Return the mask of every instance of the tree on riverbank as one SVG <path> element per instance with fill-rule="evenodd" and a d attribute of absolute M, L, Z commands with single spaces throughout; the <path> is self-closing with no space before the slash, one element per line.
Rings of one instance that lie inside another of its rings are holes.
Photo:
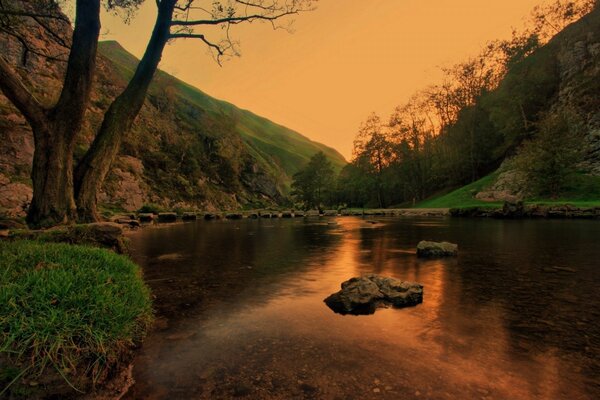
<path fill-rule="evenodd" d="M 332 165 L 323 152 L 319 152 L 312 157 L 306 167 L 294 175 L 292 186 L 292 194 L 299 201 L 303 203 L 306 209 L 321 208 L 326 201 L 330 200 L 334 182 L 334 171 Z"/>
<path fill-rule="evenodd" d="M 27 53 L 31 52 L 51 60 L 61 58 L 36 50 L 22 33 L 24 24 L 33 21 L 64 47 L 67 56 L 66 71 L 60 96 L 56 103 L 48 106 L 33 95 L 16 69 L 11 66 L 4 56 L 0 56 L 0 90 L 24 116 L 31 127 L 34 135 L 35 150 L 32 170 L 33 196 L 27 219 L 31 226 L 49 226 L 76 220 L 87 222 L 99 220 L 96 207 L 98 193 L 117 154 L 123 137 L 130 129 L 143 104 L 150 84 L 159 64 L 164 48 L 169 41 L 182 38 L 197 40 L 209 48 L 217 62 L 238 54 L 237 44 L 231 35 L 231 29 L 241 23 L 259 21 L 270 23 L 279 28 L 277 21 L 311 9 L 316 0 L 225 0 L 206 2 L 199 0 L 156 0 L 157 15 L 153 30 L 145 52 L 127 87 L 109 106 L 91 145 L 76 165 L 73 153 L 76 141 L 85 123 L 95 69 L 100 26 L 100 9 L 103 4 L 109 11 L 122 12 L 127 19 L 144 0 L 113 0 L 103 3 L 99 0 L 76 0 L 74 25 L 72 38 L 65 37 L 64 32 L 69 30 L 70 21 L 63 15 L 56 1 L 23 1 L 7 3 L 0 2 L 0 29 L 4 34 L 13 35 L 23 46 L 25 63 Z"/>

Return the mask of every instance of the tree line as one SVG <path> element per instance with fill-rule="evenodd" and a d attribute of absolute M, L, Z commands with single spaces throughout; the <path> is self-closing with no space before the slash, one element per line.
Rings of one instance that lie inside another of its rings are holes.
<path fill-rule="evenodd" d="M 575 119 L 562 110 L 559 116 L 544 114 L 558 88 L 560 78 L 550 49 L 542 48 L 555 35 L 567 26 L 590 12 L 597 4 L 595 0 L 554 0 L 535 7 L 525 29 L 513 32 L 511 39 L 489 42 L 480 53 L 464 61 L 442 69 L 443 78 L 441 83 L 429 86 L 415 94 L 405 103 L 397 107 L 387 119 L 373 113 L 362 123 L 354 142 L 352 161 L 335 178 L 328 175 L 331 182 L 319 198 L 329 200 L 328 206 L 379 207 L 406 206 L 412 205 L 444 189 L 461 186 L 477 180 L 498 168 L 507 155 L 516 154 L 518 148 L 525 140 L 529 144 L 519 153 L 528 155 L 522 165 L 528 165 L 532 181 L 544 181 L 540 175 L 545 173 L 548 179 L 559 179 L 576 159 L 576 153 L 564 135 L 570 125 L 564 121 Z M 557 166 L 544 149 L 562 139 L 564 157 L 562 166 Z M 536 134 L 543 131 L 544 140 L 530 141 Z M 535 61 L 528 57 L 536 52 Z M 562 125 L 566 130 L 555 129 Z M 297 198 L 304 200 L 304 195 Z"/>

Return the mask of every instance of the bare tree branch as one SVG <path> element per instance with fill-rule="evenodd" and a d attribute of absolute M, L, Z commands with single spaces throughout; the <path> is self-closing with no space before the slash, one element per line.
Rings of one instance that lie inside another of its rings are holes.
<path fill-rule="evenodd" d="M 257 14 L 247 16 L 233 17 L 224 18 L 209 20 L 191 20 L 189 21 L 175 20 L 171 22 L 171 26 L 189 26 L 212 25 L 218 25 L 227 23 L 230 24 L 237 24 L 241 22 L 250 22 L 254 20 L 263 20 L 272 21 L 286 16 L 298 14 L 301 11 L 288 11 L 277 15 L 269 16 Z"/>
<path fill-rule="evenodd" d="M 25 67 L 27 63 L 28 53 L 33 54 L 51 61 L 62 62 L 66 62 L 68 59 L 64 58 L 65 54 L 56 55 L 52 55 L 44 53 L 32 47 L 24 37 L 15 31 L 8 29 L 4 27 L 0 26 L 0 32 L 1 32 L 16 39 L 23 47 L 24 51 L 22 57 L 21 64 Z"/>
<path fill-rule="evenodd" d="M 53 19 L 61 21 L 70 24 L 70 21 L 63 15 L 58 14 L 36 13 L 26 11 L 18 10 L 9 10 L 0 8 L 0 15 L 13 16 L 19 17 L 42 18 Z"/>
<path fill-rule="evenodd" d="M 181 33 L 177 33 L 175 34 L 171 34 L 169 39 L 186 38 L 199 39 L 201 40 L 210 47 L 215 49 L 218 53 L 220 56 L 224 55 L 224 51 L 220 46 L 213 43 L 207 40 L 205 36 L 202 34 Z"/>
<path fill-rule="evenodd" d="M 35 97 L 24 85 L 20 77 L 3 56 L 0 56 L 0 89 L 4 94 L 17 108 L 33 127 L 43 127 L 47 122 L 46 111 L 39 101 Z"/>

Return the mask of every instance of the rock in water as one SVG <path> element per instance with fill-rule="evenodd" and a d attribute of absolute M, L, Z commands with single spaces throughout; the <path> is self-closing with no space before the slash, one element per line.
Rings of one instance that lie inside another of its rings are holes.
<path fill-rule="evenodd" d="M 446 242 L 439 242 L 421 241 L 417 246 L 417 257 L 453 257 L 458 255 L 458 245 L 452 243 Z"/>
<path fill-rule="evenodd" d="M 158 214 L 158 222 L 168 223 L 169 222 L 176 222 L 177 220 L 177 214 L 173 212 L 164 212 Z"/>
<path fill-rule="evenodd" d="M 198 219 L 197 218 L 197 214 L 194 212 L 185 212 L 182 217 L 182 220 L 186 221 L 190 221 Z"/>
<path fill-rule="evenodd" d="M 342 283 L 342 290 L 328 297 L 323 301 L 335 312 L 341 314 L 366 315 L 374 313 L 377 308 L 392 306 L 399 308 L 413 306 L 422 303 L 423 295 L 423 286 L 417 283 L 404 282 L 396 279 L 372 274 L 359 277 L 355 277 Z"/>

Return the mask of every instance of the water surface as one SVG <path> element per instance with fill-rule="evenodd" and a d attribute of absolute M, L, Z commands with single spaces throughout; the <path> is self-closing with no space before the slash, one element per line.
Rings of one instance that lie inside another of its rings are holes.
<path fill-rule="evenodd" d="M 438 218 L 378 218 L 376 225 L 354 216 L 334 219 L 258 220 L 199 222 L 147 228 L 131 235 L 133 258 L 140 263 L 156 298 L 158 329 L 148 337 L 133 369 L 136 383 L 128 394 L 128 399 L 222 399 L 234 397 L 260 399 L 600 399 L 600 241 L 600 223 L 596 221 L 509 221 Z M 371 316 L 342 316 L 333 313 L 322 300 L 339 289 L 340 282 L 364 273 L 376 273 L 422 283 L 425 287 L 424 304 L 408 309 L 383 309 Z M 461 246 L 458 259 L 418 260 L 413 249 L 421 239 L 453 241 Z"/>

